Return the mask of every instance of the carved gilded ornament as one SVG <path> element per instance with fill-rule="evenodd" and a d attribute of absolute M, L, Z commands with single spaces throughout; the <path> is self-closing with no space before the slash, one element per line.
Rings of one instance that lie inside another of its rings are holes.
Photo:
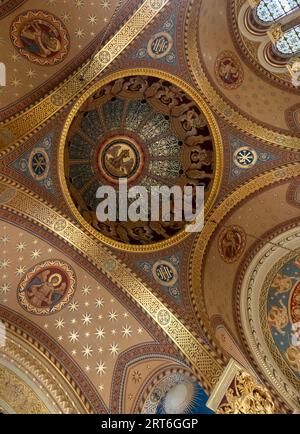
<path fill-rule="evenodd" d="M 21 414 L 45 414 L 49 413 L 47 407 L 40 400 L 30 387 L 15 374 L 7 368 L 0 366 L 0 398 L 12 408 L 16 413 Z"/>
<path fill-rule="evenodd" d="M 297 329 L 299 317 L 299 276 L 297 271 L 291 274 L 289 270 L 298 270 L 298 261 L 300 250 L 297 246 L 299 242 L 299 226 L 275 238 L 271 247 L 268 243 L 262 248 L 248 266 L 240 292 L 240 310 L 238 314 L 242 337 L 251 356 L 255 361 L 259 368 L 278 392 L 293 409 L 299 409 L 300 400 L 299 395 L 300 388 L 299 373 L 299 349 Z M 287 254 L 283 248 L 289 248 L 291 252 Z"/>
<path fill-rule="evenodd" d="M 207 404 L 207 406 L 219 414 L 273 414 L 275 409 L 274 403 L 267 389 L 257 382 L 257 380 L 243 369 L 239 364 L 232 359 L 231 360 L 223 373 L 217 385 L 213 391 Z"/>
<path fill-rule="evenodd" d="M 190 269 L 190 278 L 192 293 L 193 304 L 200 323 L 210 342 L 214 342 L 213 334 L 207 314 L 202 286 L 204 269 L 204 259 L 211 239 L 216 230 L 219 228 L 219 224 L 223 221 L 230 211 L 236 207 L 240 202 L 256 192 L 268 186 L 286 180 L 292 179 L 300 175 L 300 163 L 296 163 L 284 166 L 263 174 L 249 181 L 247 184 L 243 185 L 224 200 L 210 215 L 201 234 L 196 240 L 193 248 L 193 252 Z"/>
<path fill-rule="evenodd" d="M 6 336 L 5 345 L 0 348 L 0 363 L 6 360 L 13 366 L 17 366 L 18 370 L 22 371 L 24 378 L 32 379 L 38 388 L 39 392 L 45 399 L 48 404 L 47 407 L 50 412 L 66 414 L 79 414 L 92 413 L 91 407 L 87 401 L 85 396 L 82 395 L 78 386 L 70 377 L 62 367 L 59 361 L 49 354 L 48 350 L 33 338 L 25 333 L 15 325 L 5 321 L 3 324 L 5 326 Z"/>

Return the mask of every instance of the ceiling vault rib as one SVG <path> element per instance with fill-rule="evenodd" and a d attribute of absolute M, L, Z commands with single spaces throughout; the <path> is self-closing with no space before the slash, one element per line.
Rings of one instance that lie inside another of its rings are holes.
<path fill-rule="evenodd" d="M 154 2 L 151 0 L 145 0 L 139 8 L 107 43 L 98 52 L 89 63 L 84 65 L 59 87 L 34 105 L 16 117 L 0 124 L 0 151 L 13 145 L 26 138 L 53 116 L 57 113 L 68 103 L 79 94 L 109 66 L 130 44 L 159 13 L 171 0 L 162 0 Z"/>
<path fill-rule="evenodd" d="M 0 177 L 0 195 L 8 200 L 3 200 L 0 207 L 8 210 L 32 221 L 36 224 L 55 234 L 77 250 L 86 257 L 102 272 L 141 307 L 169 337 L 196 371 L 205 390 L 210 391 L 217 382 L 224 369 L 225 364 L 221 354 L 211 349 L 206 342 L 192 333 L 151 291 L 139 278 L 135 276 L 129 268 L 118 259 L 105 247 L 85 233 L 73 223 L 61 215 L 49 205 L 28 191 L 5 178 Z"/>

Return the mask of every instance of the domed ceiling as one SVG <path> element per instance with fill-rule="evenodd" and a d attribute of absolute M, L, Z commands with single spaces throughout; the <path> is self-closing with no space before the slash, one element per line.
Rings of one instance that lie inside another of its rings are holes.
<path fill-rule="evenodd" d="M 187 92 L 169 81 L 153 76 L 132 76 L 117 79 L 101 87 L 79 102 L 74 111 L 75 115 L 68 132 L 65 146 L 64 167 L 68 190 L 77 209 L 84 220 L 105 237 L 117 242 L 129 245 L 146 245 L 168 240 L 184 229 L 186 222 L 175 221 L 173 216 L 170 221 L 146 222 L 111 222 L 98 222 L 96 215 L 96 209 L 99 202 L 96 197 L 96 192 L 101 185 L 116 186 L 120 179 L 126 179 L 129 187 L 136 185 L 144 186 L 150 193 L 151 186 L 204 186 L 208 209 L 217 191 L 219 180 L 215 175 L 220 172 L 220 138 L 213 118 L 206 106 L 200 100 L 198 104 Z M 152 212 L 149 206 L 149 221 Z"/>
<path fill-rule="evenodd" d="M 274 144 L 283 145 L 293 147 L 299 147 L 299 140 L 288 136 L 299 133 L 299 129 L 291 133 L 288 119 L 291 114 L 299 105 L 299 90 L 290 83 L 278 85 L 279 81 L 277 76 L 266 71 L 257 57 L 256 49 L 251 46 L 251 40 L 247 51 L 238 45 L 242 37 L 240 28 L 242 20 L 238 20 L 238 14 L 241 8 L 250 8 L 249 2 L 242 0 L 237 2 L 213 0 L 202 0 L 201 2 L 195 1 L 190 1 L 190 9 L 186 27 L 186 46 L 188 53 L 190 65 L 199 87 L 199 91 L 204 94 L 209 104 L 229 122 L 235 126 Z M 287 135 L 286 139 L 280 138 L 278 132 Z M 286 72 L 281 81 L 287 80 L 288 76 Z"/>
<path fill-rule="evenodd" d="M 17 0 L 2 1 L 0 5 L 0 43 L 1 57 L 1 61 L 5 63 L 7 72 L 8 82 L 6 88 L 1 88 L 0 99 L 0 119 L 3 120 L 34 101 L 44 94 L 77 68 L 98 49 L 104 39 L 110 36 L 110 30 L 108 26 L 113 16 L 128 0 L 116 0 L 92 2 L 87 2 L 83 0 L 69 0 L 58 7 L 59 2 L 44 0 L 40 1 L 34 0 L 21 1 Z"/>
<path fill-rule="evenodd" d="M 146 414 L 230 412 L 292 413 L 299 410 L 299 340 L 300 306 L 299 297 L 300 121 L 299 90 L 289 84 L 286 71 L 269 72 L 262 67 L 255 40 L 244 39 L 246 17 L 250 17 L 249 0 L 132 0 L 122 1 L 52 0 L 0 1 L 0 49 L 7 67 L 7 86 L 0 88 L 1 107 L 0 152 L 0 413 L 142 413 Z M 174 187 L 205 187 L 205 222 L 201 233 L 187 233 L 187 221 L 149 222 L 97 221 L 98 187 L 111 187 L 119 193 L 119 181 L 127 179 L 128 187 Z M 215 397 L 223 392 L 218 404 Z"/>

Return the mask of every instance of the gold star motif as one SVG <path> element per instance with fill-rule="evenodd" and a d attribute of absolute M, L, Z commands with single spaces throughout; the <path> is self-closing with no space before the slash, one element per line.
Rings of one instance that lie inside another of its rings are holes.
<path fill-rule="evenodd" d="M 88 19 L 89 23 L 92 24 L 92 25 L 97 23 L 98 19 L 96 16 L 97 15 L 90 15 Z"/>
<path fill-rule="evenodd" d="M 10 284 L 5 283 L 0 287 L 0 291 L 5 294 L 9 292 L 10 290 L 10 286 L 11 288 Z"/>
<path fill-rule="evenodd" d="M 82 294 L 85 296 L 89 295 L 92 290 L 92 288 L 88 285 L 84 285 L 81 290 Z"/>
<path fill-rule="evenodd" d="M 96 332 L 95 334 L 97 338 L 97 339 L 101 339 L 104 338 L 105 334 L 105 332 L 104 328 L 98 327 L 100 328 L 96 328 Z"/>
<path fill-rule="evenodd" d="M 21 275 L 25 274 L 26 270 L 26 267 L 22 266 L 24 267 L 21 266 L 16 268 L 16 272 L 17 276 L 23 276 Z"/>
<path fill-rule="evenodd" d="M 26 76 L 30 78 L 31 79 L 36 76 L 36 72 L 30 68 L 27 72 L 26 70 Z"/>
<path fill-rule="evenodd" d="M 103 307 L 104 303 L 104 299 L 99 297 L 99 299 L 98 297 L 95 301 L 96 308 L 101 309 L 99 308 Z"/>
<path fill-rule="evenodd" d="M 108 9 L 110 8 L 110 4 L 109 0 L 104 0 L 104 2 L 103 0 L 101 4 L 100 2 L 100 7 L 101 5 L 104 9 Z"/>
<path fill-rule="evenodd" d="M 74 330 L 70 332 L 69 339 L 71 343 L 73 343 L 77 342 L 79 338 L 79 334 L 78 331 Z"/>
<path fill-rule="evenodd" d="M 9 239 L 8 235 L 3 235 L 0 239 L 0 243 L 4 245 L 5 247 L 9 241 Z"/>
<path fill-rule="evenodd" d="M 114 342 L 110 345 L 109 350 L 109 351 L 114 358 L 117 354 L 118 356 L 119 351 L 119 347 L 118 344 L 117 344 Z"/>
<path fill-rule="evenodd" d="M 17 244 L 16 247 L 17 252 L 21 252 L 26 248 L 26 244 L 23 242 L 21 242 Z"/>
<path fill-rule="evenodd" d="M 78 302 L 76 301 L 72 302 L 68 307 L 69 311 L 73 312 L 78 310 L 79 306 Z"/>
<path fill-rule="evenodd" d="M 82 352 L 85 358 L 86 356 L 87 360 L 89 357 L 92 357 L 93 350 L 91 346 L 87 345 L 85 347 L 84 345 Z"/>
<path fill-rule="evenodd" d="M 10 80 L 10 84 L 14 87 L 17 87 L 21 85 L 22 84 L 21 80 L 16 78 L 17 77 L 13 77 L 11 81 Z"/>
<path fill-rule="evenodd" d="M 92 322 L 92 318 L 91 314 L 86 313 L 86 315 L 85 313 L 82 317 L 82 320 L 84 325 L 88 325 Z"/>
<path fill-rule="evenodd" d="M 57 318 L 59 319 L 55 320 L 55 327 L 59 329 L 60 330 L 64 327 L 65 323 L 65 321 L 61 318 Z"/>
<path fill-rule="evenodd" d="M 108 317 L 110 321 L 117 321 L 117 319 L 118 315 L 116 311 L 112 310 L 111 313 L 110 311 Z"/>
<path fill-rule="evenodd" d="M 142 377 L 141 372 L 137 370 L 135 370 L 132 375 L 132 378 L 135 384 L 139 383 L 141 381 Z"/>
<path fill-rule="evenodd" d="M 41 250 L 39 249 L 37 250 L 36 248 L 33 252 L 32 250 L 31 257 L 32 259 L 36 259 L 40 257 L 41 255 Z"/>
<path fill-rule="evenodd" d="M 81 39 L 85 37 L 85 31 L 83 29 L 79 28 L 75 31 L 76 38 L 77 37 L 79 39 Z"/>
<path fill-rule="evenodd" d="M 9 259 L 2 259 L 4 260 L 0 261 L 0 270 L 4 269 L 5 270 L 10 266 L 11 262 Z"/>
<path fill-rule="evenodd" d="M 101 361 L 96 364 L 96 370 L 98 375 L 103 376 L 101 375 L 105 374 L 106 368 L 106 364 Z"/>
<path fill-rule="evenodd" d="M 132 330 L 130 326 L 126 325 L 122 328 L 122 332 L 123 338 L 127 338 L 131 336 L 132 332 Z"/>

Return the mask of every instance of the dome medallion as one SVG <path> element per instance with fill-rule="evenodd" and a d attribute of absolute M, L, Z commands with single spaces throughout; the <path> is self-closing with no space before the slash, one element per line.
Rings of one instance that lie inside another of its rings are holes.
<path fill-rule="evenodd" d="M 113 186 L 118 197 L 120 179 L 127 179 L 128 188 L 135 186 L 145 187 L 150 196 L 150 187 L 177 186 L 205 186 L 206 210 L 211 206 L 218 190 L 221 168 L 221 141 L 215 121 L 205 104 L 192 89 L 168 75 L 162 78 L 158 72 L 156 76 L 124 76 L 116 75 L 95 85 L 81 97 L 70 114 L 61 140 L 60 159 L 60 176 L 67 201 L 79 221 L 90 231 L 104 242 L 117 247 L 129 250 L 148 250 L 165 247 L 183 238 L 187 234 L 184 230 L 188 222 L 172 220 L 172 212 L 170 221 L 109 221 L 101 222 L 97 220 L 96 210 L 99 203 L 96 194 L 100 186 Z"/>
<path fill-rule="evenodd" d="M 139 145 L 132 137 L 124 135 L 120 136 L 114 135 L 101 143 L 98 153 L 98 166 L 100 174 L 108 180 L 106 181 L 118 184 L 120 178 L 126 178 L 128 182 L 133 182 L 142 172 L 144 164 L 144 154 L 143 150 Z"/>

